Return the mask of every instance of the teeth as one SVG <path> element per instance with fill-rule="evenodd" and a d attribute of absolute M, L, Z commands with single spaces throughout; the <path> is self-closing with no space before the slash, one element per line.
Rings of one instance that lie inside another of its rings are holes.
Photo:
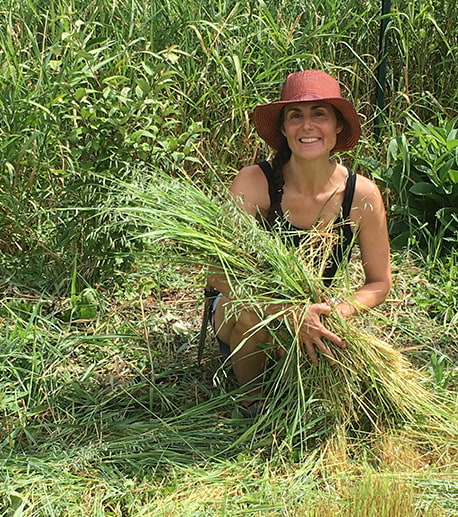
<path fill-rule="evenodd" d="M 311 138 L 301 138 L 298 140 L 302 143 L 310 143 L 318 141 L 319 139 L 315 137 Z"/>

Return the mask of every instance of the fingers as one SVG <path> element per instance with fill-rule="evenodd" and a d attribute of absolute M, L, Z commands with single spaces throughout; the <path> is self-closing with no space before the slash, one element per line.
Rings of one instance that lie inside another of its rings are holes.
<path fill-rule="evenodd" d="M 335 364 L 335 358 L 328 346 L 320 339 L 318 339 L 316 344 L 317 348 L 325 355 L 327 359 L 331 364 Z"/>
<path fill-rule="evenodd" d="M 346 344 L 344 340 L 328 329 L 321 324 L 321 322 L 314 322 L 314 324 L 306 324 L 301 328 L 300 333 L 300 337 L 303 342 L 311 341 L 317 343 L 317 339 L 318 340 L 325 338 L 341 348 L 345 348 Z"/>
<path fill-rule="evenodd" d="M 332 310 L 332 309 L 328 304 L 324 303 L 320 303 L 318 304 L 314 304 L 315 312 L 320 315 L 329 316 Z"/>
<path fill-rule="evenodd" d="M 328 345 L 323 340 L 325 339 L 341 348 L 346 348 L 346 344 L 344 340 L 326 328 L 321 322 L 321 316 L 328 316 L 331 312 L 331 307 L 324 303 L 311 305 L 305 319 L 302 323 L 299 336 L 312 363 L 315 367 L 318 364 L 317 349 L 326 356 L 327 360 L 332 364 L 335 364 L 335 358 Z"/>
<path fill-rule="evenodd" d="M 331 365 L 335 364 L 335 358 L 328 346 L 322 341 L 319 339 L 314 343 L 310 342 L 304 343 L 306 351 L 313 365 L 316 366 L 318 365 L 318 358 L 316 353 L 315 346 L 319 349 L 320 352 L 324 354 Z"/>
<path fill-rule="evenodd" d="M 343 349 L 347 347 L 343 339 L 329 330 L 322 324 L 321 316 L 330 316 L 332 309 L 327 303 L 317 303 L 310 305 L 305 312 L 298 311 L 292 312 L 292 323 L 297 330 L 300 341 L 311 361 L 314 366 L 318 365 L 317 350 L 326 356 L 327 360 L 332 364 L 335 364 L 336 360 L 328 345 L 323 341 L 326 340 Z"/>
<path fill-rule="evenodd" d="M 321 322 L 321 316 L 329 316 L 333 308 L 326 304 L 322 303 L 320 304 L 315 304 L 311 306 L 309 310 L 308 317 L 304 323 L 308 326 L 308 331 L 311 335 L 314 333 L 318 335 L 326 338 L 341 347 L 345 347 L 344 341 L 338 336 L 332 332 L 325 328 Z"/>
<path fill-rule="evenodd" d="M 318 360 L 315 349 L 313 343 L 309 342 L 305 343 L 306 351 L 311 361 L 314 366 L 318 366 Z"/>
<path fill-rule="evenodd" d="M 342 339 L 338 336 L 324 327 L 322 327 L 321 332 L 322 337 L 326 338 L 327 339 L 341 348 L 346 348 L 346 344 L 343 339 Z"/>

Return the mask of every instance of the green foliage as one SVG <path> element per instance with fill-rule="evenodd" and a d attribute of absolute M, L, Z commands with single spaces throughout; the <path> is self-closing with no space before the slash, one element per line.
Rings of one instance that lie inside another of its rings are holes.
<path fill-rule="evenodd" d="M 440 321 L 444 326 L 451 325 L 452 327 L 458 323 L 458 291 L 457 287 L 458 267 L 458 251 L 454 249 L 446 256 L 441 258 L 428 256 L 424 263 L 427 270 L 425 276 L 427 282 L 425 286 L 419 286 L 416 296 L 418 305 L 425 309 L 431 317 L 435 318 Z M 441 246 L 437 245 L 436 251 L 440 250 Z"/>
<path fill-rule="evenodd" d="M 70 60 L 71 64 L 57 72 L 41 90 L 37 87 L 24 97 L 20 95 L 14 99 L 15 118 L 4 119 L 5 137 L 0 163 L 6 173 L 0 179 L 3 204 L 0 215 L 0 243 L 4 252 L 16 254 L 44 252 L 59 271 L 68 269 L 74 258 L 78 258 L 80 274 L 90 282 L 113 276 L 113 269 L 125 269 L 131 262 L 128 252 L 138 251 L 139 241 L 133 249 L 127 238 L 132 228 L 99 217 L 93 207 L 114 206 L 127 202 L 125 196 L 113 196 L 105 182 L 113 176 L 134 179 L 130 171 L 133 164 L 139 163 L 146 167 L 151 163 L 168 169 L 196 159 L 193 155 L 193 143 L 202 131 L 201 125 L 192 121 L 183 123 L 177 99 L 170 101 L 174 73 L 163 70 L 160 58 L 152 58 L 152 64 L 142 60 L 138 70 L 131 65 L 132 77 L 111 75 L 115 70 L 104 68 L 100 49 L 91 49 L 90 43 L 83 58 Z M 154 60 L 160 64 L 155 71 Z"/>
<path fill-rule="evenodd" d="M 454 78 L 458 63 L 456 49 L 458 45 L 458 32 L 456 28 L 456 14 L 452 2 L 437 0 L 417 0 L 406 3 L 392 2 L 392 10 L 388 17 L 387 48 L 388 69 L 386 123 L 391 126 L 392 122 L 396 121 L 396 126 L 402 129 L 405 125 L 404 116 L 408 113 L 419 116 L 423 121 L 438 124 L 444 115 L 452 116 L 456 114 L 458 109 L 458 94 Z M 393 133 L 393 126 L 386 134 Z"/>
<path fill-rule="evenodd" d="M 453 371 L 450 367 L 450 360 L 444 355 L 434 352 L 432 352 L 430 357 L 431 365 L 429 370 L 433 380 L 434 384 L 437 389 L 449 389 L 451 382 L 453 378 Z"/>
<path fill-rule="evenodd" d="M 316 66 L 339 76 L 362 116 L 364 140 L 356 151 L 357 160 L 376 160 L 371 168 L 383 179 L 382 143 L 371 138 L 380 16 L 380 0 L 219 0 L 215 2 L 136 0 L 0 0 L 0 477 L 0 515 L 205 515 L 280 514 L 334 516 L 368 512 L 385 515 L 391 502 L 405 501 L 399 515 L 457 515 L 456 453 L 446 446 L 435 451 L 428 444 L 410 456 L 427 458 L 428 463 L 390 463 L 368 442 L 356 440 L 333 451 L 333 443 L 326 443 L 324 452 L 295 457 L 274 450 L 269 458 L 262 440 L 249 441 L 251 423 L 239 419 L 236 392 L 227 393 L 232 380 L 215 388 L 212 377 L 221 364 L 209 342 L 201 370 L 194 365 L 201 311 L 199 270 L 177 267 L 170 259 L 170 242 L 151 250 L 149 240 L 131 239 L 144 229 L 112 208 L 134 208 L 129 191 L 112 189 L 113 177 L 142 189 L 151 181 L 152 168 L 213 186 L 269 151 L 254 133 L 249 116 L 255 104 L 275 99 L 286 72 Z M 394 7 L 389 15 L 385 135 L 407 134 L 405 148 L 420 163 L 440 163 L 440 143 L 426 145 L 416 154 L 414 136 L 405 132 L 407 113 L 440 130 L 458 110 L 456 9 L 452 1 L 415 0 Z M 437 392 L 456 389 L 456 255 L 444 261 L 435 248 L 433 243 L 419 270 L 399 254 L 395 282 L 410 280 L 390 301 L 389 337 L 396 346 L 421 348 L 417 355 Z M 315 426 L 329 418 L 319 413 L 320 401 L 309 401 L 317 407 Z M 396 456 L 402 456 L 403 444 L 395 438 Z M 257 438 L 273 434 L 260 432 L 272 415 L 258 429 Z M 402 195 L 414 198 L 407 185 Z M 282 425 L 291 421 L 277 413 Z M 401 160 L 390 155 L 391 165 Z"/>
<path fill-rule="evenodd" d="M 390 229 L 393 236 L 392 247 L 400 247 L 410 244 L 431 255 L 432 260 L 444 247 L 444 252 L 454 247 L 458 240 L 458 118 L 443 120 L 440 125 L 426 124 L 409 117 L 409 129 L 400 136 L 392 138 L 388 146 L 387 166 L 372 162 L 376 167 L 373 173 L 382 184 L 388 188 L 392 196 L 389 214 Z"/>
<path fill-rule="evenodd" d="M 104 2 L 30 0 L 18 2 L 3 2 L 0 12 L 0 201 L 0 249 L 33 274 L 33 270 L 49 272 L 58 285 L 70 284 L 65 278 L 76 257 L 80 276 L 91 283 L 113 277 L 112 272 L 128 270 L 137 251 L 127 237 L 133 228 L 99 216 L 92 208 L 126 204 L 125 196 L 115 197 L 105 182 L 114 177 L 140 183 L 152 164 L 174 174 L 177 169 L 210 183 L 269 153 L 255 134 L 249 119 L 254 105 L 275 98 L 286 73 L 299 68 L 320 67 L 340 77 L 347 97 L 353 98 L 362 117 L 367 143 L 363 152 L 378 159 L 379 151 L 370 140 L 377 58 L 380 2 L 376 1 L 344 0 L 333 2 L 221 1 L 203 5 L 172 0 L 162 3 L 121 0 L 114 5 Z M 457 97 L 453 81 L 457 69 L 455 25 L 450 7 L 435 0 L 417 1 L 389 13 L 388 49 L 390 66 L 387 91 L 386 134 L 393 134 L 404 127 L 405 114 L 418 112 L 426 122 L 437 122 L 438 114 L 445 116 L 456 113 Z M 141 172 L 133 178 L 132 168 Z"/>
<path fill-rule="evenodd" d="M 440 517 L 457 513 L 457 487 L 453 449 L 435 450 L 428 444 L 416 451 L 405 447 L 401 438 L 394 436 L 391 452 L 400 462 L 392 464 L 374 445 L 378 435 L 344 444 L 325 444 L 323 449 L 292 459 L 290 452 L 268 454 L 262 441 L 234 444 L 252 425 L 237 416 L 236 394 L 212 386 L 212 376 L 220 365 L 214 342 L 208 343 L 202 368 L 195 367 L 195 346 L 198 335 L 201 301 L 194 286 L 177 289 L 178 281 L 166 273 L 168 283 L 157 287 L 163 296 L 118 298 L 107 292 L 74 291 L 69 298 L 31 296 L 15 291 L 0 300 L 0 416 L 3 424 L 0 433 L 0 513 L 7 515 L 22 506 L 22 515 L 172 515 L 239 516 L 247 513 L 288 512 L 294 515 L 354 515 L 359 511 L 370 511 L 375 515 L 389 515 L 388 508 L 406 500 L 396 517 L 410 517 L 415 507 L 418 514 Z M 402 346 L 425 347 L 434 344 L 447 329 L 447 340 L 455 344 L 457 336 L 451 324 L 445 327 L 410 309 L 417 306 L 416 285 L 424 282 L 425 272 L 409 268 L 408 288 L 413 304 L 404 308 L 407 319 L 403 329 L 397 320 L 403 304 L 390 303 L 391 337 Z M 456 387 L 457 369 L 437 350 L 431 362 L 431 381 L 438 390 Z M 61 316 L 82 302 L 90 302 L 98 317 L 90 321 L 66 320 Z M 167 316 L 172 313 L 183 323 L 190 323 L 190 350 L 178 351 L 179 336 Z M 133 280 L 164 274 L 159 261 L 139 270 Z M 395 283 L 403 284 L 407 279 L 405 268 L 395 275 Z M 401 253 L 396 259 L 406 267 Z M 438 272 L 437 282 L 445 281 Z M 335 382 L 334 393 L 340 388 Z"/>

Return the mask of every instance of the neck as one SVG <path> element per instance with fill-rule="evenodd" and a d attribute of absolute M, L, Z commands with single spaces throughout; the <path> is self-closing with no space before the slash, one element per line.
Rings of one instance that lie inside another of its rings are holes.
<path fill-rule="evenodd" d="M 302 160 L 293 155 L 290 160 L 284 165 L 283 171 L 285 182 L 293 187 L 300 192 L 307 192 L 313 194 L 322 192 L 332 179 L 336 171 L 337 167 L 336 163 L 330 160 L 328 156 L 315 160 Z"/>

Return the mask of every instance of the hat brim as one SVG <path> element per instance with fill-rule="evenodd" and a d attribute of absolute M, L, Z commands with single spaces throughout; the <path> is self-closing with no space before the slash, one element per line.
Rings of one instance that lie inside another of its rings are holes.
<path fill-rule="evenodd" d="M 332 105 L 341 113 L 344 123 L 344 127 L 341 132 L 337 134 L 336 145 L 332 151 L 347 151 L 352 149 L 357 143 L 361 134 L 361 130 L 359 117 L 352 103 L 346 99 L 333 97 L 329 98 L 317 98 L 309 95 L 300 97 L 296 100 L 276 101 L 271 103 L 256 106 L 253 115 L 253 119 L 255 127 L 260 137 L 271 147 L 278 150 L 282 147 L 286 140 L 281 132 L 279 124 L 279 117 L 281 111 L 285 105 L 298 102 L 323 101 Z"/>

